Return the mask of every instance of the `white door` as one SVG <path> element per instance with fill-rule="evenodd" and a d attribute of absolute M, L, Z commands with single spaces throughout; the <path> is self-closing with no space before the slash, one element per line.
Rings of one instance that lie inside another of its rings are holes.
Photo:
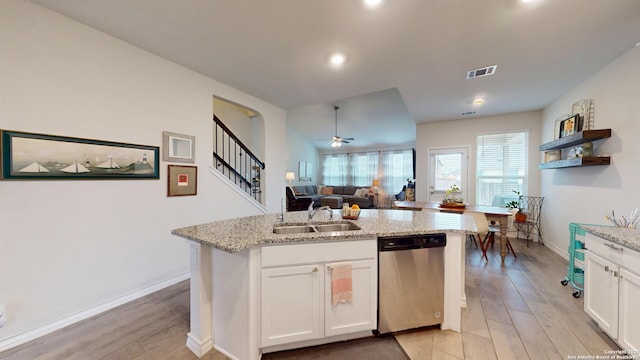
<path fill-rule="evenodd" d="M 264 269 L 262 271 L 261 322 L 261 346 L 268 346 L 322 337 L 322 327 L 321 316 L 323 309 L 321 305 L 322 298 L 320 285 L 324 280 L 324 274 L 321 270 L 321 265 L 305 265 Z"/>
<path fill-rule="evenodd" d="M 345 334 L 359 331 L 377 329 L 377 267 L 375 259 L 366 260 L 352 261 L 352 301 L 347 303 L 339 303 L 335 306 L 332 306 L 331 297 L 331 268 L 332 264 L 325 265 L 325 332 L 325 336 Z"/>
<path fill-rule="evenodd" d="M 613 338 L 617 340 L 618 334 L 618 278 L 613 276 L 614 271 L 619 271 L 618 266 L 588 251 L 585 254 L 585 271 L 584 286 L 585 290 L 584 305 L 584 309 L 598 324 L 603 330 Z"/>
<path fill-rule="evenodd" d="M 634 274 L 621 267 L 620 276 L 620 297 L 619 320 L 619 338 L 618 343 L 625 349 L 634 351 L 636 354 L 640 349 L 640 312 L 637 307 L 640 302 L 640 277 Z"/>
<path fill-rule="evenodd" d="M 461 190 L 454 196 L 463 198 L 463 201 L 469 203 L 468 196 L 468 148 L 464 147 L 460 148 L 449 148 L 429 149 L 428 201 L 434 202 L 442 200 L 446 192 L 452 185 L 456 185 Z"/>

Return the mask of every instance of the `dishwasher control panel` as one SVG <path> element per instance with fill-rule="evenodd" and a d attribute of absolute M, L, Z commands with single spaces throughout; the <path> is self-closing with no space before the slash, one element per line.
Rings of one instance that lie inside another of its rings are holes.
<path fill-rule="evenodd" d="M 381 237 L 378 238 L 379 247 L 379 251 L 394 251 L 414 249 L 438 247 L 442 247 L 446 246 L 446 234 L 442 233 L 436 233 L 432 234 L 412 235 L 403 236 Z"/>

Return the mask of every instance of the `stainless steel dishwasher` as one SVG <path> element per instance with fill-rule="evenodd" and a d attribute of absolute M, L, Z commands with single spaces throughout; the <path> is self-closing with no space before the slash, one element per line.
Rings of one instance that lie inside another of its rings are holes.
<path fill-rule="evenodd" d="M 378 333 L 394 332 L 426 326 L 439 324 L 443 323 L 444 303 L 444 248 L 446 244 L 446 234 L 442 233 L 434 234 L 386 237 L 378 237 L 379 258 L 378 311 Z"/>

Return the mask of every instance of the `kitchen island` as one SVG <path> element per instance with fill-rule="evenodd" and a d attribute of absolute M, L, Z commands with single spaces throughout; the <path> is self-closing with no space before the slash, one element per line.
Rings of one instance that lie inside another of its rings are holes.
<path fill-rule="evenodd" d="M 628 351 L 628 358 L 638 358 L 640 349 L 640 313 L 637 309 L 637 305 L 640 301 L 640 230 L 631 228 L 605 226 L 581 225 L 587 232 L 584 239 L 584 310 L 598 325 L 605 332 L 622 348 Z"/>
<path fill-rule="evenodd" d="M 187 346 L 200 357 L 214 347 L 226 356 L 236 359 L 259 359 L 262 353 L 368 336 L 376 328 L 377 294 L 377 237 L 437 233 L 447 233 L 447 245 L 444 252 L 445 304 L 442 328 L 460 331 L 461 307 L 466 306 L 464 290 L 464 246 L 465 234 L 477 231 L 471 216 L 423 211 L 419 212 L 398 210 L 361 210 L 359 220 L 349 220 L 355 229 L 344 231 L 288 233 L 274 234 L 274 227 L 314 224 L 345 223 L 336 212 L 334 221 L 330 220 L 327 212 L 321 210 L 310 222 L 306 211 L 285 213 L 284 222 L 274 214 L 261 215 L 195 225 L 174 230 L 172 234 L 187 239 L 190 245 L 191 279 L 191 328 L 187 338 Z M 354 302 L 341 311 L 327 305 L 323 271 L 330 271 L 332 264 L 347 261 L 353 264 Z M 306 298 L 310 301 L 301 301 L 297 307 L 283 308 L 277 299 Z M 298 282 L 281 282 L 289 278 Z M 306 311 L 313 315 L 302 316 Z"/>

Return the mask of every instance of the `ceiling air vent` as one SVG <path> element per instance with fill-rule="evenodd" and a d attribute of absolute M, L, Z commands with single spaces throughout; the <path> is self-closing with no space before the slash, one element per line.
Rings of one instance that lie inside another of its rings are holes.
<path fill-rule="evenodd" d="M 497 65 L 493 65 L 493 66 L 486 67 L 473 70 L 467 72 L 467 74 L 466 78 L 469 79 L 486 76 L 492 75 L 496 72 Z"/>
<path fill-rule="evenodd" d="M 473 111 L 468 111 L 466 112 L 462 112 L 461 115 L 464 116 L 474 115 L 477 112 Z"/>

